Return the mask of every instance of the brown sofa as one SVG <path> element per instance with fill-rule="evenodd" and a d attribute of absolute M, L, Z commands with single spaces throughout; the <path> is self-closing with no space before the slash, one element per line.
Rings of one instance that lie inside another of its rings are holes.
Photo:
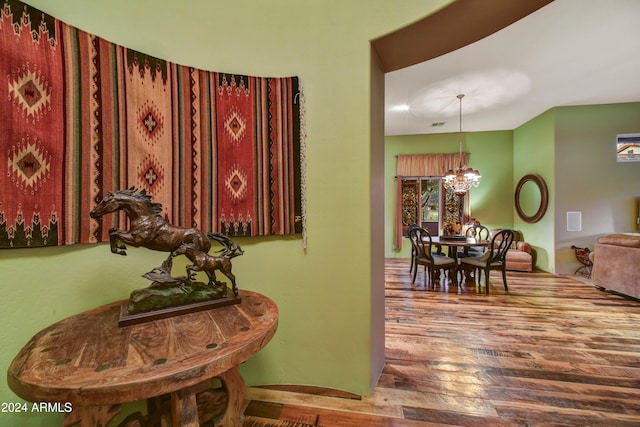
<path fill-rule="evenodd" d="M 506 256 L 506 270 L 514 270 L 530 272 L 533 270 L 533 259 L 531 247 L 529 243 L 523 241 L 521 233 L 514 230 L 514 240 Z M 490 233 L 490 239 L 501 230 L 502 229 L 493 229 Z"/>
<path fill-rule="evenodd" d="M 613 234 L 600 237 L 594 247 L 594 251 L 590 254 L 593 262 L 592 281 L 594 285 L 613 291 L 636 298 L 640 298 L 640 234 L 634 233 L 627 234 Z"/>

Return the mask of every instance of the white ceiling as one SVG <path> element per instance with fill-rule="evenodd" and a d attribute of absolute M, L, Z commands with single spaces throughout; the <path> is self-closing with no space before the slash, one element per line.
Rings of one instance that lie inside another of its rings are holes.
<path fill-rule="evenodd" d="M 473 44 L 429 61 L 385 74 L 385 135 L 398 135 L 459 132 L 459 102 L 455 95 L 465 94 L 462 103 L 462 132 L 514 129 L 553 107 L 640 101 L 640 0 L 557 0 L 504 29 Z M 440 126 L 431 126 L 439 122 L 445 122 Z M 640 116 L 637 131 L 640 131 Z"/>

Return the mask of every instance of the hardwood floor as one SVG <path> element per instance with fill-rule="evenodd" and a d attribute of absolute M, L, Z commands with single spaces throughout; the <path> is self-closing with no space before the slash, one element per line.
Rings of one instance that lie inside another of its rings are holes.
<path fill-rule="evenodd" d="M 391 259 L 386 261 L 386 362 L 382 376 L 372 396 L 362 398 L 344 393 L 298 387 L 274 387 L 248 388 L 244 427 L 273 426 L 351 426 L 356 427 L 409 426 L 640 426 L 640 302 L 595 288 L 588 283 L 544 273 L 508 272 L 509 292 L 505 291 L 500 273 L 492 272 L 490 295 L 473 283 L 424 289 L 420 270 L 414 287 L 408 273 L 408 259 Z"/>

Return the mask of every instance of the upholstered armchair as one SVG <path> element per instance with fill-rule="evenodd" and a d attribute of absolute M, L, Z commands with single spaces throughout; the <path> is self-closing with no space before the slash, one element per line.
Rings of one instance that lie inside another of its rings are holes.
<path fill-rule="evenodd" d="M 524 241 L 520 232 L 514 230 L 514 239 L 509 250 L 507 251 L 506 260 L 506 270 L 513 270 L 531 272 L 533 269 L 533 258 L 530 244 Z M 490 239 L 502 230 L 500 229 L 495 229 L 490 231 Z"/>

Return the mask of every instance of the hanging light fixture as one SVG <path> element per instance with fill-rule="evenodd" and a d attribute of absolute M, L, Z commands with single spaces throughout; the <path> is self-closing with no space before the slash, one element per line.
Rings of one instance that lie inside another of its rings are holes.
<path fill-rule="evenodd" d="M 460 94 L 456 96 L 459 100 L 460 108 L 460 112 L 459 151 L 459 162 L 458 167 L 447 172 L 444 178 L 444 187 L 451 190 L 460 195 L 464 195 L 472 187 L 478 187 L 481 176 L 478 171 L 463 164 L 462 143 L 462 98 L 466 95 Z"/>

